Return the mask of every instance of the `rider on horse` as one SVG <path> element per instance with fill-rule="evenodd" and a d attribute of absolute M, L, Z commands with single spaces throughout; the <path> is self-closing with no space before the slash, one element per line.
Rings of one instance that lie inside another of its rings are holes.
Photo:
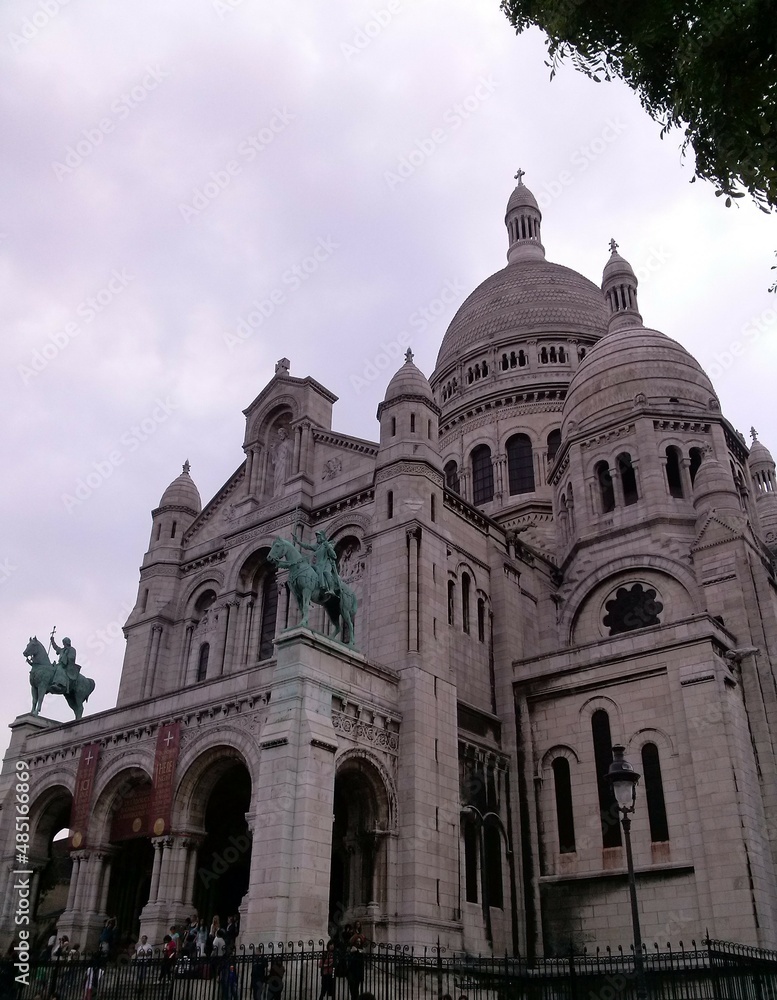
<path fill-rule="evenodd" d="M 51 643 L 58 656 L 57 668 L 50 687 L 51 693 L 75 694 L 77 681 L 81 668 L 76 662 L 76 649 L 72 647 L 70 638 L 64 636 L 62 647 L 58 646 L 52 632 Z"/>
<path fill-rule="evenodd" d="M 294 541 L 299 547 L 315 552 L 315 558 L 314 567 L 317 571 L 319 587 L 327 597 L 339 597 L 341 590 L 341 582 L 338 570 L 338 558 L 333 545 L 327 538 L 324 531 L 318 530 L 316 534 L 316 545 L 310 545 L 298 539 L 295 532 L 292 536 Z"/>

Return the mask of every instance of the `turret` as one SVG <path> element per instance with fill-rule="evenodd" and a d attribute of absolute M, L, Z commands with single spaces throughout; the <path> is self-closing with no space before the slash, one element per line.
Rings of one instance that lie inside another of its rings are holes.
<path fill-rule="evenodd" d="M 770 452 L 757 438 L 757 432 L 751 427 L 752 443 L 748 458 L 748 467 L 754 487 L 755 502 L 762 538 L 773 552 L 777 552 L 777 476 L 775 472 L 775 462 Z"/>
<path fill-rule="evenodd" d="M 190 475 L 190 464 L 188 460 L 183 465 L 182 472 L 164 491 L 158 507 L 152 511 L 152 529 L 148 552 L 144 564 L 161 558 L 166 560 L 173 556 L 176 561 L 181 548 L 181 542 L 185 532 L 201 511 L 201 501 L 199 493 Z"/>
<path fill-rule="evenodd" d="M 505 219 L 509 243 L 507 258 L 510 264 L 522 260 L 540 260 L 545 258 L 545 252 L 541 240 L 541 223 L 542 215 L 534 195 L 522 182 L 524 171 L 520 170 L 514 176 L 519 180 L 508 202 Z"/>
<path fill-rule="evenodd" d="M 629 327 L 642 327 L 643 323 L 637 301 L 637 290 L 638 282 L 631 266 L 617 251 L 618 245 L 612 238 L 610 244 L 611 255 L 604 269 L 602 281 L 602 290 L 606 299 L 610 316 L 608 327 L 608 332 Z"/>

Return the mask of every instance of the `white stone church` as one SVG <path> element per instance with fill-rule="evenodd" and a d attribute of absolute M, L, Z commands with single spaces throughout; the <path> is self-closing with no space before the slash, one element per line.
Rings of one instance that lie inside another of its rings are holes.
<path fill-rule="evenodd" d="M 467 297 L 448 328 L 429 380 L 408 357 L 387 385 L 373 441 L 342 434 L 333 427 L 334 394 L 282 358 L 271 381 L 246 408 L 245 461 L 204 506 L 187 464 L 156 505 L 134 608 L 125 626 L 127 646 L 116 709 L 64 725 L 26 714 L 13 721 L 3 788 L 20 758 L 31 764 L 30 843 L 39 930 L 55 916 L 60 932 L 92 948 L 107 915 L 129 940 L 145 931 L 153 943 L 183 917 L 241 914 L 241 942 L 319 940 L 338 922 L 360 918 L 373 941 L 533 955 L 631 942 L 624 843 L 605 774 L 617 743 L 640 775 L 632 832 L 643 938 L 649 943 L 716 937 L 777 948 L 777 483 L 773 458 L 755 436 L 750 448 L 728 422 L 705 371 L 677 341 L 642 324 L 634 272 L 613 243 L 600 285 L 545 257 L 538 203 L 520 179 L 507 204 L 508 263 Z M 267 557 L 275 538 L 312 540 L 323 530 L 338 552 L 340 576 L 359 596 L 352 646 L 332 637 L 321 607 L 302 628 L 286 577 Z M 13 791 L 0 811 L 1 945 L 13 937 Z"/>

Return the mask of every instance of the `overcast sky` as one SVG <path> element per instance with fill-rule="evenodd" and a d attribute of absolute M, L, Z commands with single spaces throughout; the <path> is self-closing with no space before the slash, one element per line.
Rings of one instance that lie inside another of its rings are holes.
<path fill-rule="evenodd" d="M 681 158 L 679 132 L 664 138 L 624 85 L 594 84 L 567 66 L 551 83 L 540 33 L 516 37 L 494 0 L 297 1 L 205 0 L 109 4 L 93 0 L 11 0 L 0 7 L 1 164 L 0 261 L 5 406 L 0 564 L 0 677 L 6 721 L 29 709 L 28 669 L 21 654 L 29 636 L 70 635 L 85 673 L 98 682 L 88 713 L 114 705 L 124 648 L 119 629 L 137 597 L 138 569 L 150 535 L 150 512 L 187 457 L 205 503 L 242 461 L 243 409 L 263 389 L 281 355 L 289 357 L 293 376 L 312 375 L 336 393 L 335 428 L 376 440 L 375 410 L 408 336 L 421 370 L 430 375 L 446 325 L 465 296 L 505 262 L 504 209 L 519 166 L 541 205 L 546 256 L 600 282 L 611 236 L 636 270 L 644 322 L 681 341 L 711 374 L 727 417 L 745 434 L 754 423 L 766 445 L 777 449 L 773 416 L 777 298 L 767 294 L 776 239 L 774 220 L 743 200 L 727 211 L 707 183 L 690 184 L 693 163 Z M 43 715 L 63 720 L 70 716 L 63 698 L 48 696 Z M 384 350 L 399 356 L 387 371 Z"/>

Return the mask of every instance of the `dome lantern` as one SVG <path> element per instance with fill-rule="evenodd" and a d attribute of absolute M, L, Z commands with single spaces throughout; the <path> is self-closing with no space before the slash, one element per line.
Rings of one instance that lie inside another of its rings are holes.
<path fill-rule="evenodd" d="M 605 296 L 610 316 L 608 327 L 608 332 L 629 327 L 643 327 L 642 317 L 638 310 L 637 293 L 638 281 L 630 264 L 617 252 L 618 244 L 611 238 L 609 246 L 611 256 L 604 269 L 602 281 L 602 290 Z"/>
<path fill-rule="evenodd" d="M 518 183 L 508 202 L 505 219 L 509 243 L 507 257 L 509 263 L 525 260 L 533 260 L 544 259 L 545 253 L 541 240 L 541 222 L 542 216 L 537 202 L 533 194 L 522 182 L 524 171 L 519 169 L 515 175 Z"/>

